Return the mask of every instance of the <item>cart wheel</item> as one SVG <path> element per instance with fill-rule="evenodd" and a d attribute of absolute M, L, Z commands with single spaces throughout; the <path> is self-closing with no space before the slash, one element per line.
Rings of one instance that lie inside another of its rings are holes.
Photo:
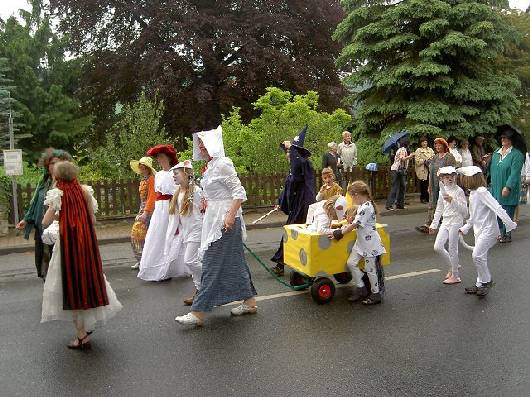
<path fill-rule="evenodd" d="M 290 274 L 290 285 L 293 286 L 300 286 L 306 284 L 307 280 L 301 273 L 294 271 L 293 270 Z"/>
<path fill-rule="evenodd" d="M 314 301 L 318 304 L 324 304 L 329 303 L 332 299 L 334 295 L 335 291 L 335 286 L 333 282 L 328 278 L 324 277 L 316 280 L 311 287 L 311 294 Z"/>
<path fill-rule="evenodd" d="M 334 274 L 334 277 L 336 281 L 340 284 L 345 284 L 349 283 L 352 279 L 352 274 L 349 272 L 344 272 L 340 273 Z"/>

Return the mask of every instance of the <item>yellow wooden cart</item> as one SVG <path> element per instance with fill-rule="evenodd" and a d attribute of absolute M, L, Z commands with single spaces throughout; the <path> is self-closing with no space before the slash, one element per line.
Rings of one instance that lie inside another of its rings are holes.
<path fill-rule="evenodd" d="M 348 283 L 352 278 L 346 267 L 346 262 L 351 252 L 356 239 L 356 231 L 345 234 L 341 240 L 330 240 L 327 235 L 323 235 L 307 230 L 307 226 L 302 224 L 284 225 L 284 262 L 292 269 L 290 281 L 293 286 L 311 283 L 311 294 L 316 303 L 322 304 L 330 302 L 335 294 L 335 286 L 330 277 L 332 276 L 340 284 Z M 390 264 L 390 239 L 385 229 L 385 225 L 377 224 L 377 229 L 387 253 L 379 257 L 379 264 L 385 266 Z"/>

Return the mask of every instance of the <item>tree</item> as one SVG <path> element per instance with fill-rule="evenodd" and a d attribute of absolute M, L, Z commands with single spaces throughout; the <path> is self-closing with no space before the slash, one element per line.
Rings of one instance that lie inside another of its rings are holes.
<path fill-rule="evenodd" d="M 91 117 L 80 113 L 80 103 L 74 97 L 80 75 L 80 59 L 65 60 L 65 38 L 53 33 L 49 17 L 44 14 L 40 7 L 40 0 L 34 0 L 32 12 L 21 11 L 22 22 L 12 16 L 6 21 L 0 21 L 0 57 L 6 58 L 6 77 L 13 81 L 12 95 L 17 101 L 14 107 L 19 116 L 20 131 L 26 138 L 20 140 L 19 146 L 26 151 L 30 159 L 36 159 L 41 150 L 49 146 L 54 146 L 71 150 L 76 142 L 80 139 L 91 124 Z"/>
<path fill-rule="evenodd" d="M 509 29 L 503 21 L 497 6 L 507 7 L 507 1 L 435 0 L 414 0 L 399 2 L 379 0 L 352 0 L 343 2 L 347 15 L 337 28 L 333 37 L 345 44 L 338 61 L 339 67 L 349 67 L 353 72 L 343 80 L 351 92 L 348 98 L 349 103 L 359 105 L 354 121 L 358 132 L 387 135 L 398 130 L 406 128 L 417 134 L 469 136 L 493 132 L 497 125 L 509 122 L 520 106 L 515 94 L 519 84 L 516 77 L 498 68 L 495 61 L 503 51 Z"/>
<path fill-rule="evenodd" d="M 286 140 L 292 140 L 301 129 L 307 124 L 308 128 L 305 145 L 312 153 L 311 159 L 316 168 L 320 170 L 322 153 L 327 152 L 327 143 L 333 141 L 337 142 L 341 138 L 341 134 L 351 123 L 351 116 L 342 109 L 337 109 L 330 113 L 318 110 L 319 95 L 314 91 L 310 91 L 302 95 L 293 95 L 289 92 L 276 87 L 268 87 L 265 93 L 253 103 L 254 108 L 259 115 L 246 123 L 242 120 L 239 108 L 234 108 L 222 121 L 224 143 L 226 155 L 231 157 L 240 174 L 250 173 L 267 174 L 277 172 L 284 172 L 288 168 L 285 156 L 279 145 Z M 188 140 L 189 148 L 180 156 L 184 158 L 191 156 L 191 140 Z"/>
<path fill-rule="evenodd" d="M 250 104 L 271 84 L 296 93 L 313 89 L 319 91 L 323 110 L 335 109 L 339 104 L 342 88 L 333 62 L 340 48 L 331 39 L 331 33 L 343 14 L 337 0 L 326 2 L 318 0 L 259 0 L 255 1 L 231 0 L 155 0 L 147 2 L 126 2 L 119 0 L 94 0 L 86 3 L 73 0 L 50 0 L 51 10 L 60 21 L 59 29 L 70 36 L 70 49 L 74 54 L 86 57 L 84 65 L 82 98 L 88 109 L 98 116 L 98 130 L 101 135 L 110 123 L 116 102 L 126 103 L 143 91 L 151 97 L 157 91 L 166 105 L 164 121 L 173 136 L 213 127 L 221 121 L 221 115 L 228 113 L 233 106 L 241 107 L 241 116 L 246 120 L 254 113 Z"/>
<path fill-rule="evenodd" d="M 114 178 L 132 177 L 134 175 L 129 166 L 130 160 L 137 160 L 144 156 L 147 149 L 157 144 L 167 142 L 168 138 L 164 126 L 160 123 L 164 109 L 164 104 L 155 97 L 154 101 L 149 100 L 143 92 L 134 103 L 125 105 L 116 123 L 107 133 L 105 143 L 94 151 L 86 151 L 77 160 L 82 164 L 81 177 L 85 179 Z"/>

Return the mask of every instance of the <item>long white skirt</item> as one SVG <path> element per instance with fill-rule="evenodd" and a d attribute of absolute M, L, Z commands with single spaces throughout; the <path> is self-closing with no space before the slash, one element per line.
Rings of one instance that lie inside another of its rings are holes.
<path fill-rule="evenodd" d="M 169 216 L 169 200 L 159 200 L 155 202 L 155 209 L 152 216 L 146 238 L 139 270 L 138 277 L 143 280 L 148 281 L 160 281 L 168 278 L 184 276 L 190 273 L 181 265 L 183 261 L 178 259 L 180 251 L 179 236 L 175 234 L 179 221 L 179 216 Z"/>
<path fill-rule="evenodd" d="M 77 323 L 84 326 L 85 330 L 90 331 L 94 329 L 97 324 L 104 324 L 108 320 L 113 317 L 122 309 L 122 305 L 117 299 L 116 295 L 111 286 L 105 278 L 106 293 L 109 301 L 108 305 L 86 310 L 63 310 L 63 295 L 62 282 L 60 241 L 58 238 L 54 246 L 48 272 L 44 286 L 42 308 L 41 323 L 54 320 L 71 321 L 75 320 Z"/>

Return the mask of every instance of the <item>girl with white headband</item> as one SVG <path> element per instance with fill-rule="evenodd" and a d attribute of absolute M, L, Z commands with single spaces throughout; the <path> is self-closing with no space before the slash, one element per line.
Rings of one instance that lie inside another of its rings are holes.
<path fill-rule="evenodd" d="M 476 285 L 464 289 L 467 294 L 474 294 L 480 297 L 486 296 L 493 284 L 491 275 L 487 263 L 488 250 L 494 246 L 500 233 L 497 217 L 503 222 L 508 232 L 516 228 L 516 223 L 512 221 L 507 213 L 486 188 L 486 182 L 481 169 L 476 166 L 460 167 L 457 171 L 461 176 L 461 183 L 464 188 L 470 190 L 469 203 L 469 210 L 470 216 L 465 225 L 459 229 L 462 234 L 467 234 L 473 226 L 475 238 L 475 244 L 472 254 L 473 261 L 477 270 L 477 276 Z"/>
<path fill-rule="evenodd" d="M 441 256 L 448 266 L 449 270 L 443 282 L 445 284 L 456 284 L 461 282 L 459 271 L 460 268 L 458 254 L 458 249 L 459 229 L 463 226 L 464 220 L 468 214 L 467 201 L 464 191 L 456 183 L 456 169 L 452 166 L 448 166 L 439 168 L 440 189 L 439 196 L 433 220 L 428 230 L 432 232 L 440 227 L 434 245 L 434 251 Z M 444 249 L 447 242 L 448 244 L 448 250 Z"/>

